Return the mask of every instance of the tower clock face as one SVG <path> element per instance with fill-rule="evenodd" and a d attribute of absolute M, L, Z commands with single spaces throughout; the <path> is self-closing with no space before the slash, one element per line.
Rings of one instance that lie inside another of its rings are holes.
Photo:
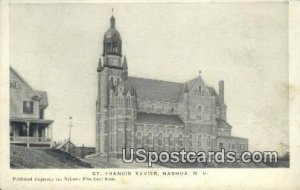
<path fill-rule="evenodd" d="M 110 60 L 111 64 L 111 65 L 116 66 L 120 66 L 119 61 L 119 59 L 117 58 L 111 58 L 111 62 Z"/>

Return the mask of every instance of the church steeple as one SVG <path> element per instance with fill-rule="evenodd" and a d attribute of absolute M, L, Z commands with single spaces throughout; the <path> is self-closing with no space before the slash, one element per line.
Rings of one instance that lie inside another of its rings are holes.
<path fill-rule="evenodd" d="M 116 20 L 114 16 L 112 15 L 110 19 L 110 27 L 106 33 L 105 32 L 103 43 L 103 56 L 110 55 L 116 55 L 121 57 L 122 55 L 122 42 L 120 33 L 116 30 Z"/>
<path fill-rule="evenodd" d="M 110 28 L 115 28 L 115 19 L 113 15 L 112 15 L 110 19 Z"/>

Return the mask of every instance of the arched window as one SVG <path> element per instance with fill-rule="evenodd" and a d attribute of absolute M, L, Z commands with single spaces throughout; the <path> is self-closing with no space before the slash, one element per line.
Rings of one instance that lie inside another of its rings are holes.
<path fill-rule="evenodd" d="M 148 133 L 148 144 L 147 142 L 148 146 L 149 147 L 153 147 L 153 138 L 152 133 Z"/>
<path fill-rule="evenodd" d="M 169 146 L 174 146 L 174 141 L 173 134 L 170 134 L 169 137 Z"/>
<path fill-rule="evenodd" d="M 119 85 L 121 81 L 121 79 L 119 78 L 117 78 L 117 85 Z"/>
<path fill-rule="evenodd" d="M 110 76 L 109 80 L 109 84 L 113 84 L 112 83 L 114 84 L 114 77 L 112 76 Z"/>
<path fill-rule="evenodd" d="M 193 146 L 193 135 L 190 135 L 189 138 L 189 147 L 192 148 Z"/>
<path fill-rule="evenodd" d="M 202 120 L 203 118 L 203 106 L 202 105 L 198 105 L 197 108 L 197 114 L 199 119 Z"/>
<path fill-rule="evenodd" d="M 178 138 L 178 144 L 179 146 L 183 146 L 183 136 L 180 134 Z"/>
<path fill-rule="evenodd" d="M 142 133 L 141 132 L 137 132 L 136 139 L 137 137 L 137 145 L 138 147 L 142 147 Z"/>
<path fill-rule="evenodd" d="M 202 91 L 202 89 L 201 85 L 199 85 L 198 90 L 201 94 Z"/>
<path fill-rule="evenodd" d="M 198 135 L 198 148 L 200 148 L 201 150 L 202 146 L 202 135 Z"/>
<path fill-rule="evenodd" d="M 207 146 L 210 147 L 211 145 L 211 140 L 209 135 L 207 138 Z"/>
<path fill-rule="evenodd" d="M 158 137 L 158 146 L 162 147 L 163 145 L 163 135 L 160 133 Z"/>
<path fill-rule="evenodd" d="M 202 106 L 200 105 L 198 105 L 197 111 L 200 112 L 202 112 Z"/>

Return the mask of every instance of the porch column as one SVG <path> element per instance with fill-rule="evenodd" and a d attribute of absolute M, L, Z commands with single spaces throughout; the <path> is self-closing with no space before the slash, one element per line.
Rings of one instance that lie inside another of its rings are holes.
<path fill-rule="evenodd" d="M 29 122 L 26 122 L 26 128 L 27 132 L 26 130 L 27 134 L 26 133 L 27 137 L 27 147 L 29 147 L 29 132 L 30 128 L 29 130 L 30 124 Z"/>
<path fill-rule="evenodd" d="M 15 129 L 14 124 L 11 124 L 11 128 L 12 134 L 11 141 L 15 140 L 14 139 L 15 133 Z"/>

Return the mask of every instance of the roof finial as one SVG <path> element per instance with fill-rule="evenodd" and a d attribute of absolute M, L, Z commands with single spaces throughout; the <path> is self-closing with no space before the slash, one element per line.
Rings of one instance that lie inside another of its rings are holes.
<path fill-rule="evenodd" d="M 115 28 L 115 19 L 113 15 L 114 8 L 112 8 L 112 15 L 110 19 L 111 24 L 111 28 Z"/>
<path fill-rule="evenodd" d="M 199 74 L 199 78 L 201 75 L 201 70 L 199 70 L 198 72 Z"/>

